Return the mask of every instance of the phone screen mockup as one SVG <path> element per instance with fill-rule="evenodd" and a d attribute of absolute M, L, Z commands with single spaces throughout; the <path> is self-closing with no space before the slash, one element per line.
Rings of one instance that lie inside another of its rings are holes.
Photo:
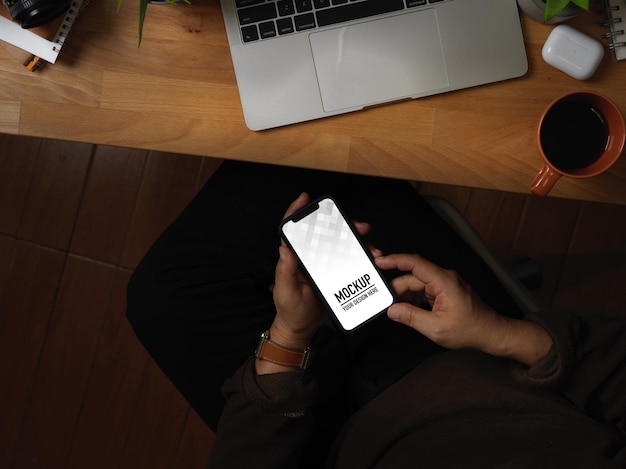
<path fill-rule="evenodd" d="M 315 201 L 285 220 L 281 224 L 281 235 L 287 244 L 293 249 L 321 297 L 344 330 L 349 332 L 385 311 L 394 301 L 393 294 L 365 248 L 333 199 L 329 197 L 324 197 Z"/>

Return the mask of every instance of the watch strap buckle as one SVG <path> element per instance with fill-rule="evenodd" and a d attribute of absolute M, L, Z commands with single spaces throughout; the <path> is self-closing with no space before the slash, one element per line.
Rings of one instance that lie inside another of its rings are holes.
<path fill-rule="evenodd" d="M 312 350 L 309 346 L 303 350 L 295 350 L 284 347 L 271 340 L 268 330 L 262 333 L 254 354 L 257 359 L 265 360 L 277 364 L 285 366 L 298 368 L 305 371 L 312 363 L 314 354 Z"/>

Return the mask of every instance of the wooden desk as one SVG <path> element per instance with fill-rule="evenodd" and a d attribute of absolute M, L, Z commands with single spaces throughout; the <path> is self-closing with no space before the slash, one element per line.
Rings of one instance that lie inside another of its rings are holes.
<path fill-rule="evenodd" d="M 149 7 L 142 47 L 137 47 L 137 0 L 126 0 L 118 14 L 115 0 L 96 0 L 72 31 L 57 64 L 31 74 L 15 58 L 21 54 L 10 46 L 0 47 L 0 132 L 216 157 L 255 161 L 527 193 L 529 185 L 541 162 L 533 139 L 538 117 L 548 103 L 562 93 L 591 88 L 607 95 L 626 111 L 626 64 L 617 62 L 612 53 L 607 53 L 594 79 L 582 83 L 546 65 L 541 58 L 541 47 L 552 28 L 523 19 L 530 70 L 524 78 L 257 133 L 245 128 L 218 0 L 194 0 L 193 6 Z M 626 158 L 621 158 L 608 173 L 585 181 L 561 178 L 550 195 L 555 196 L 626 204 Z M 605 30 L 598 26 L 599 16 L 589 12 L 570 24 L 597 38 Z"/>

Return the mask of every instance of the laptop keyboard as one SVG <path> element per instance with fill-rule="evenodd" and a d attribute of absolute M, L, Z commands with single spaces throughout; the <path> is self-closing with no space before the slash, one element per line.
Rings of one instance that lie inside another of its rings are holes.
<path fill-rule="evenodd" d="M 235 0 L 238 11 L 238 16 L 243 42 L 247 43 L 322 27 L 365 18 L 377 15 L 441 2 L 446 0 Z"/>

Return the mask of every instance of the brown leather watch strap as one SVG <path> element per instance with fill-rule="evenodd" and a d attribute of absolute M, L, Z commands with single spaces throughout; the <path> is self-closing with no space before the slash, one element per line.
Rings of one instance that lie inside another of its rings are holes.
<path fill-rule="evenodd" d="M 303 350 L 295 350 L 284 347 L 271 340 L 269 335 L 269 331 L 265 331 L 261 336 L 255 352 L 255 358 L 265 360 L 277 364 L 290 367 L 294 367 L 304 369 L 308 368 L 312 362 L 312 350 L 308 347 Z"/>

